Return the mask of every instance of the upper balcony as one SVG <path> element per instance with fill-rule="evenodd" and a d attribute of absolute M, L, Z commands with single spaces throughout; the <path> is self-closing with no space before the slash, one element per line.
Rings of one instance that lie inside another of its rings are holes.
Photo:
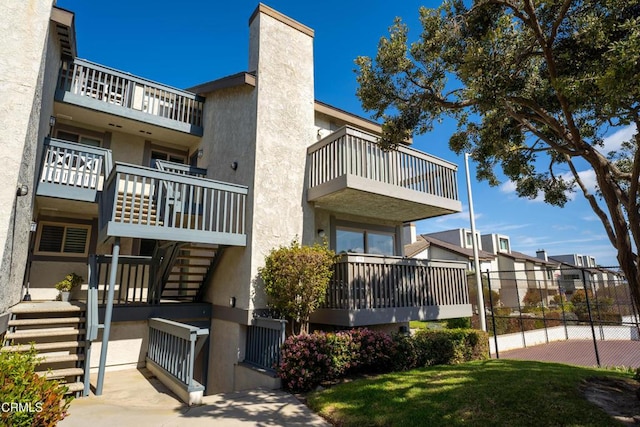
<path fill-rule="evenodd" d="M 308 183 L 308 201 L 315 202 L 316 206 L 333 211 L 405 222 L 443 215 L 461 211 L 461 203 L 458 198 L 457 178 L 457 165 L 405 146 L 400 146 L 396 150 L 384 151 L 376 143 L 376 137 L 349 127 L 343 127 L 307 149 L 309 178 Z"/>
<path fill-rule="evenodd" d="M 197 136 L 203 136 L 203 126 L 202 122 L 204 99 L 195 94 L 157 83 L 84 60 L 76 58 L 62 63 L 57 85 L 55 99 L 60 102 L 109 114 Z"/>

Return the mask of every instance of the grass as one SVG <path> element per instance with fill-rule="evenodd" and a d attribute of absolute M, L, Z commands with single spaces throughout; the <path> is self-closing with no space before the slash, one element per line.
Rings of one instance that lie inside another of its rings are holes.
<path fill-rule="evenodd" d="M 437 330 L 441 329 L 446 328 L 446 322 L 423 321 L 410 321 L 409 323 L 410 329 L 432 329 Z"/>
<path fill-rule="evenodd" d="M 578 389 L 581 380 L 594 376 L 622 376 L 631 377 L 631 373 L 551 363 L 513 360 L 489 360 L 472 362 L 453 366 L 438 366 L 382 375 L 373 378 L 356 380 L 340 384 L 322 391 L 310 393 L 307 402 L 310 407 L 335 425 L 344 426 L 558 426 L 607 426 L 616 425 L 615 421 L 599 408 L 584 399 Z"/>

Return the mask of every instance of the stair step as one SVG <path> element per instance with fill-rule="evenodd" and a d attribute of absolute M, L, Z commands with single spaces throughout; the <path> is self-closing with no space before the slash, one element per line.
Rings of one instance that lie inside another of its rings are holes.
<path fill-rule="evenodd" d="M 165 291 L 177 291 L 190 292 L 194 292 L 199 291 L 199 288 L 180 288 L 170 287 L 166 287 L 162 290 Z"/>
<path fill-rule="evenodd" d="M 210 260 L 216 255 L 214 254 L 210 256 L 204 255 L 179 255 L 175 258 L 178 259 L 195 259 Z"/>
<path fill-rule="evenodd" d="M 85 342 L 73 341 L 60 341 L 62 342 L 43 343 L 33 344 L 33 347 L 36 351 L 46 351 L 67 349 L 72 348 L 83 347 Z M 13 345 L 0 347 L 0 351 L 7 351 L 11 352 L 20 351 L 28 351 L 31 349 L 32 345 L 28 344 L 21 344 L 19 345 Z"/>
<path fill-rule="evenodd" d="M 63 368 L 61 369 L 51 369 L 43 371 L 38 371 L 35 373 L 48 379 L 61 378 L 72 376 L 80 376 L 84 375 L 84 370 L 81 368 Z"/>
<path fill-rule="evenodd" d="M 172 283 L 177 284 L 181 283 L 185 284 L 194 283 L 199 284 L 197 283 L 202 283 L 202 280 L 179 280 L 173 279 L 171 280 L 167 280 L 166 283 Z"/>
<path fill-rule="evenodd" d="M 10 311 L 14 314 L 24 314 L 47 313 L 55 313 L 78 312 L 85 311 L 85 307 L 84 304 L 64 302 L 54 301 L 48 301 L 44 302 L 22 302 L 11 308 Z"/>
<path fill-rule="evenodd" d="M 85 356 L 81 354 L 54 355 L 48 356 L 50 355 L 43 354 L 37 356 L 39 360 L 38 364 L 50 364 L 68 362 L 74 362 L 81 361 L 85 360 Z"/>
<path fill-rule="evenodd" d="M 5 340 L 19 339 L 26 338 L 48 337 L 61 336 L 77 335 L 87 332 L 83 329 L 71 328 L 40 328 L 38 329 L 34 329 L 20 330 L 13 332 L 7 332 L 5 335 Z"/>
<path fill-rule="evenodd" d="M 133 206 L 133 208 L 129 205 L 125 205 L 123 210 L 123 205 L 118 203 L 116 206 L 116 211 L 120 211 L 125 210 L 123 211 L 129 212 L 133 210 L 134 212 L 138 213 L 142 210 L 145 214 L 146 213 L 152 212 L 150 213 L 155 214 L 157 213 L 157 209 L 153 206 L 152 205 L 151 209 L 147 206 L 142 207 L 138 206 Z"/>
<path fill-rule="evenodd" d="M 84 383 L 82 382 L 74 382 L 72 383 L 65 383 L 64 386 L 68 388 L 67 394 L 68 393 L 73 393 L 80 392 L 84 390 Z"/>
<path fill-rule="evenodd" d="M 54 318 L 49 317 L 45 318 L 21 319 L 15 319 L 9 320 L 8 327 L 25 326 L 55 325 L 68 324 L 76 324 L 85 322 L 87 318 L 81 317 L 66 317 Z"/>

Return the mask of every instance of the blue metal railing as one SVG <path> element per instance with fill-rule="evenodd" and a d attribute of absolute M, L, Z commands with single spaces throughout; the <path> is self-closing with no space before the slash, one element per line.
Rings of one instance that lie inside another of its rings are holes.
<path fill-rule="evenodd" d="M 204 386 L 197 382 L 194 378 L 194 367 L 196 357 L 202 348 L 209 333 L 208 329 L 204 329 L 189 325 L 159 318 L 150 318 L 149 323 L 148 351 L 146 361 L 159 367 L 180 383 L 185 390 L 189 392 L 204 390 Z"/>
<path fill-rule="evenodd" d="M 281 347 L 286 337 L 285 331 L 287 320 L 266 318 L 254 318 L 248 329 L 244 362 L 268 371 L 274 373 L 280 360 L 280 355 Z"/>

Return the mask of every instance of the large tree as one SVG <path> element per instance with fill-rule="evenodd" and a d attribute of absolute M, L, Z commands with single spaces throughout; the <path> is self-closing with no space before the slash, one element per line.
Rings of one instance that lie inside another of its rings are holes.
<path fill-rule="evenodd" d="M 459 126 L 448 142 L 456 153 L 469 152 L 477 164 L 477 177 L 494 185 L 499 185 L 495 167 L 500 166 L 504 175 L 515 183 L 518 196 L 533 198 L 543 195 L 546 202 L 560 206 L 566 203 L 571 191 L 580 190 L 601 221 L 612 244 L 616 248 L 619 265 L 626 276 L 636 305 L 640 308 L 640 282 L 638 248 L 640 244 L 639 178 L 640 174 L 640 53 L 640 0 L 446 0 L 438 9 L 420 8 L 422 31 L 415 42 L 408 44 L 408 27 L 398 18 L 387 36 L 381 39 L 375 59 L 358 57 L 358 95 L 365 109 L 384 121 L 381 145 L 391 149 L 415 132 L 425 133 L 444 117 L 453 117 Z M 606 152 L 602 136 L 617 126 L 634 126 L 636 130 L 630 141 L 614 152 Z M 597 185 L 594 192 L 580 176 L 581 167 L 592 169 Z"/>

